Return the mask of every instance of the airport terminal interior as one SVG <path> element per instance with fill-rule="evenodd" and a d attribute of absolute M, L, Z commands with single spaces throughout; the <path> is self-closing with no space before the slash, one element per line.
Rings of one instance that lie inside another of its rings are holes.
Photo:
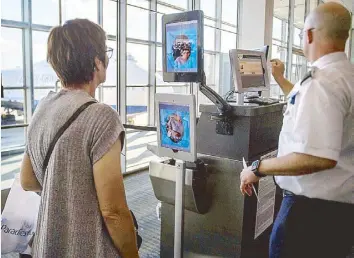
<path fill-rule="evenodd" d="M 285 97 L 268 68 L 268 88 L 262 91 L 262 97 L 275 102 L 262 104 L 260 113 L 245 110 L 231 111 L 243 117 L 238 121 L 244 128 L 236 128 L 230 133 L 227 128 L 230 122 L 222 119 L 222 113 L 204 93 L 198 83 L 182 81 L 175 82 L 165 80 L 163 18 L 164 14 L 175 14 L 196 10 L 203 10 L 203 63 L 207 86 L 224 99 L 231 100 L 235 91 L 231 50 L 243 49 L 262 53 L 261 57 L 268 60 L 276 58 L 285 63 L 285 77 L 295 84 L 308 72 L 310 66 L 303 54 L 301 35 L 306 15 L 325 1 L 315 0 L 97 0 L 1 0 L 1 174 L 2 208 L 5 204 L 7 194 L 19 172 L 26 143 L 27 130 L 39 102 L 51 91 L 60 91 L 61 84 L 56 74 L 46 60 L 47 40 L 51 28 L 74 18 L 86 18 L 102 26 L 107 34 L 107 46 L 113 49 L 108 68 L 106 81 L 96 90 L 96 98 L 118 112 L 126 131 L 126 136 L 122 159 L 122 166 L 126 195 L 129 207 L 135 214 L 143 242 L 139 251 L 140 257 L 173 257 L 174 212 L 175 200 L 176 168 L 170 164 L 163 163 L 155 148 L 161 143 L 159 137 L 159 114 L 155 104 L 167 93 L 194 95 L 195 106 L 191 110 L 198 121 L 194 137 L 196 152 L 203 163 L 192 166 L 187 164 L 185 182 L 184 247 L 187 252 L 185 257 L 238 257 L 236 253 L 248 253 L 242 257 L 265 257 L 251 252 L 247 246 L 254 244 L 258 251 L 265 247 L 276 208 L 272 205 L 270 225 L 252 227 L 258 217 L 259 208 L 254 198 L 245 199 L 239 194 L 232 197 L 232 192 L 239 192 L 239 184 L 232 185 L 227 176 L 220 176 L 215 172 L 206 177 L 204 172 L 212 165 L 227 174 L 238 173 L 242 171 L 242 155 L 248 160 L 261 155 L 273 155 L 277 145 Z M 251 136 L 239 143 L 235 141 L 235 147 L 213 147 L 227 142 L 225 135 L 229 134 L 238 139 L 248 130 L 255 129 L 264 130 L 265 141 L 259 142 L 257 132 L 249 132 Z M 354 64 L 354 18 L 346 50 L 347 55 Z M 354 11 L 354 0 L 337 0 L 350 11 Z M 231 222 L 224 224 L 219 221 L 242 221 L 243 213 L 255 214 L 243 220 L 243 227 Z M 226 246 L 233 238 L 248 243 L 244 245 Z M 227 216 L 221 212 L 237 204 L 243 208 L 235 209 Z M 218 140 L 218 144 L 205 144 L 202 138 Z M 213 184 L 213 192 L 207 192 L 208 184 Z M 244 232 L 253 227 L 252 237 Z M 3 254 L 2 257 L 18 257 L 13 254 Z M 205 221 L 204 228 L 194 221 Z M 209 202 L 199 196 L 209 195 Z M 231 233 L 220 236 L 225 230 Z M 214 114 L 216 122 L 210 123 Z M 270 46 L 265 51 L 261 50 L 265 46 Z M 249 65 L 249 69 L 259 69 Z M 264 126 L 267 121 L 273 122 Z"/>

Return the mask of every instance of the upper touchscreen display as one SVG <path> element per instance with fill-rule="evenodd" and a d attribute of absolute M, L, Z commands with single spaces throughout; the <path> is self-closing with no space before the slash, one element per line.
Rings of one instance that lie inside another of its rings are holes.
<path fill-rule="evenodd" d="M 198 72 L 198 47 L 197 43 L 198 35 L 198 20 L 189 20 L 191 21 L 186 21 L 174 23 L 170 23 L 166 24 L 166 56 L 167 72 L 172 73 L 194 73 Z"/>

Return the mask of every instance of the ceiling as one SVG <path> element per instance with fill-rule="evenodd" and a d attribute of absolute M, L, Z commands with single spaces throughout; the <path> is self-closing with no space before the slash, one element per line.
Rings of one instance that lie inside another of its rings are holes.
<path fill-rule="evenodd" d="M 299 28 L 303 28 L 304 23 L 305 7 L 305 0 L 295 0 L 294 21 L 294 25 Z M 286 20 L 288 19 L 289 1 L 290 0 L 274 0 L 274 16 L 278 17 L 278 18 Z M 326 0 L 323 2 L 327 2 L 331 1 L 334 2 L 338 2 L 344 5 L 345 5 L 351 12 L 354 6 L 353 1 L 354 0 Z M 312 9 L 316 7 L 318 1 L 316 0 L 310 0 L 310 9 Z M 354 18 L 353 21 L 354 23 Z"/>

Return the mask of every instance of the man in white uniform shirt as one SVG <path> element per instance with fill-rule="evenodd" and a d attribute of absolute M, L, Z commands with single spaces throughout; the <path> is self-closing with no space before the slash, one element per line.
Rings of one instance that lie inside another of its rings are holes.
<path fill-rule="evenodd" d="M 259 181 L 262 176 L 274 175 L 276 183 L 283 191 L 284 196 L 280 210 L 274 223 L 270 241 L 270 248 L 269 253 L 271 258 L 307 257 L 316 258 L 344 258 L 349 253 L 354 241 L 354 67 L 349 61 L 344 52 L 351 25 L 351 15 L 341 4 L 327 3 L 316 8 L 306 19 L 302 35 L 305 56 L 311 64 L 311 72 L 303 79 L 294 86 L 283 77 L 284 65 L 278 60 L 272 60 L 273 75 L 288 99 L 287 108 L 284 114 L 283 126 L 280 134 L 278 154 L 277 158 L 253 162 L 252 166 L 242 170 L 240 191 L 251 196 L 252 192 L 251 184 Z"/>

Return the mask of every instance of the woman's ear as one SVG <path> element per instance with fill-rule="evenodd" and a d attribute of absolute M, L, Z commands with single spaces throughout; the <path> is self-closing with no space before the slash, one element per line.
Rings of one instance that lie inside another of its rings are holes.
<path fill-rule="evenodd" d="M 95 69 L 96 71 L 100 71 L 102 68 L 102 61 L 100 61 L 98 57 L 95 57 L 95 62 L 94 60 L 95 65 Z"/>

